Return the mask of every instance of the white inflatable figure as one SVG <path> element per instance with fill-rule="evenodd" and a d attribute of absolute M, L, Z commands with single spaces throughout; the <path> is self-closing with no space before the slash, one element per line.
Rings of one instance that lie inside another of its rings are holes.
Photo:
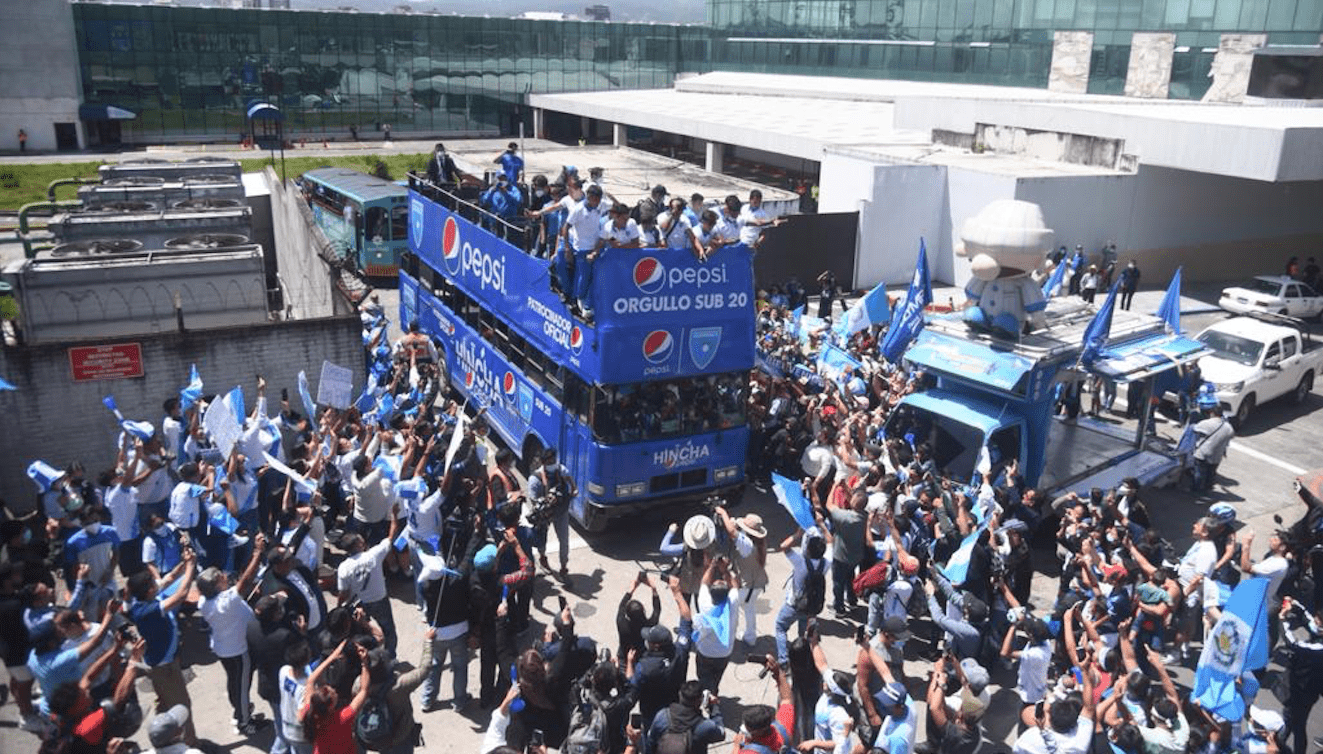
<path fill-rule="evenodd" d="M 991 203 L 964 223 L 956 250 L 957 255 L 969 258 L 973 275 L 964 292 L 971 305 L 964 313 L 965 322 L 1017 340 L 1029 324 L 1029 330 L 1044 327 L 1046 301 L 1033 275 L 1053 243 L 1054 232 L 1045 225 L 1039 205 L 1017 200 L 999 200 Z"/>

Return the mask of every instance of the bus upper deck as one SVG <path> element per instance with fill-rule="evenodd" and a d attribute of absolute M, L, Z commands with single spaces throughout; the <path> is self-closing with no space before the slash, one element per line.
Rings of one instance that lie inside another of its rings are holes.
<path fill-rule="evenodd" d="M 454 305 L 462 308 L 466 296 L 492 312 L 550 358 L 571 368 L 588 384 L 625 384 L 749 370 L 754 364 L 753 251 L 740 244 L 725 247 L 704 263 L 686 251 L 657 248 L 605 250 L 595 263 L 591 298 L 596 316 L 592 325 L 577 318 L 552 290 L 548 262 L 526 253 L 527 229 L 516 223 L 505 223 L 444 188 L 411 175 L 409 207 L 409 248 L 420 262 L 413 275 L 443 298 L 452 296 Z M 424 310 L 413 313 L 426 328 L 437 323 L 437 315 Z"/>

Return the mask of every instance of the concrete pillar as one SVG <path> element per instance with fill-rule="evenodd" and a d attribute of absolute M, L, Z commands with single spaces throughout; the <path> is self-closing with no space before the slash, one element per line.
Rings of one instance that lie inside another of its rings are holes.
<path fill-rule="evenodd" d="M 1124 92 L 1126 96 L 1167 100 L 1172 69 L 1176 35 L 1172 33 L 1149 33 L 1137 32 L 1133 34 L 1127 75 Z"/>
<path fill-rule="evenodd" d="M 581 116 L 580 121 L 580 143 L 583 144 L 587 142 L 591 135 L 591 120 L 586 116 Z"/>
<path fill-rule="evenodd" d="M 1048 90 L 1076 94 L 1082 94 L 1088 92 L 1088 86 L 1094 37 L 1093 32 L 1075 31 L 1055 31 Z"/>
<path fill-rule="evenodd" d="M 723 172 L 723 154 L 724 144 L 719 142 L 705 141 L 705 169 L 710 172 L 719 173 Z"/>
<path fill-rule="evenodd" d="M 612 127 L 613 145 L 619 147 L 623 147 L 628 146 L 627 125 L 619 123 L 613 123 Z"/>
<path fill-rule="evenodd" d="M 545 116 L 543 108 L 533 108 L 533 134 L 534 138 L 544 138 L 545 122 Z"/>

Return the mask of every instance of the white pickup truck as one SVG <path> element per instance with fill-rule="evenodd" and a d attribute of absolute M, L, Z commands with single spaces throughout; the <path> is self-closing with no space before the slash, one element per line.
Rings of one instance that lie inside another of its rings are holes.
<path fill-rule="evenodd" d="M 1237 426 L 1242 426 L 1257 405 L 1288 394 L 1294 403 L 1302 403 L 1313 389 L 1315 377 L 1323 370 L 1323 350 L 1310 340 L 1301 327 L 1291 326 L 1292 319 L 1280 318 L 1282 325 L 1264 318 L 1244 316 L 1223 320 L 1207 328 L 1196 337 L 1213 352 L 1199 360 L 1203 379 L 1214 384 L 1217 397 Z"/>

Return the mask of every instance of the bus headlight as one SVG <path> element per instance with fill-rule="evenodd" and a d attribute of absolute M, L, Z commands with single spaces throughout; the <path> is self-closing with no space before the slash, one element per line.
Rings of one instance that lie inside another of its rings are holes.
<path fill-rule="evenodd" d="M 605 488 L 600 484 L 591 481 L 587 483 L 587 489 L 590 494 L 599 497 L 604 496 L 606 492 Z"/>
<path fill-rule="evenodd" d="M 647 482 L 639 482 L 619 484 L 615 486 L 616 497 L 621 498 L 637 496 L 645 493 L 647 486 Z"/>
<path fill-rule="evenodd" d="M 713 480 L 717 483 L 731 481 L 737 478 L 739 473 L 739 466 L 728 466 L 715 469 L 713 476 Z"/>

